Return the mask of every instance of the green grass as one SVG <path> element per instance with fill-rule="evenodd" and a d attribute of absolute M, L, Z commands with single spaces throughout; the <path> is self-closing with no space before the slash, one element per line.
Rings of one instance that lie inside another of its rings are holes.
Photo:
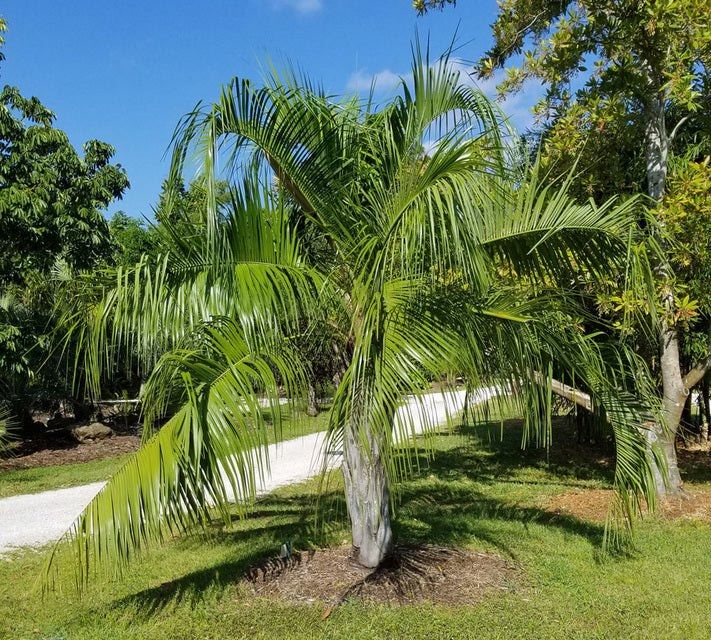
<path fill-rule="evenodd" d="M 0 471 L 0 498 L 17 495 L 35 493 L 51 490 L 68 488 L 105 480 L 117 471 L 125 462 L 130 454 L 101 460 L 67 465 Z"/>
<path fill-rule="evenodd" d="M 0 471 L 0 498 L 66 488 L 107 480 L 125 463 L 129 456 L 124 455 L 107 459 L 67 465 Z M 286 440 L 308 434 L 325 430 L 328 426 L 328 411 L 324 410 L 316 417 L 307 416 L 304 409 L 297 417 L 293 417 L 289 407 L 282 407 L 283 417 L 281 433 L 276 433 L 273 427 L 267 430 L 267 438 L 270 443 L 280 440 Z M 271 412 L 265 409 L 265 418 L 271 424 Z"/>
<path fill-rule="evenodd" d="M 305 638 L 478 638 L 614 639 L 619 638 L 709 638 L 711 615 L 705 596 L 711 577 L 708 553 L 711 530 L 708 523 L 649 521 L 640 524 L 638 552 L 619 558 L 602 554 L 602 525 L 550 513 L 543 508 L 548 496 L 571 490 L 609 487 L 612 472 L 601 451 L 572 445 L 561 451 L 519 450 L 520 430 L 507 424 L 501 444 L 498 425 L 476 429 L 477 438 L 452 435 L 435 438 L 436 456 L 432 463 L 420 457 L 420 470 L 403 487 L 394 522 L 397 540 L 459 545 L 502 555 L 520 566 L 520 581 L 476 606 L 451 608 L 428 605 L 389 608 L 347 603 L 322 620 L 325 607 L 318 603 L 296 606 L 250 596 L 241 582 L 241 574 L 251 562 L 276 554 L 283 540 L 292 540 L 297 549 L 347 540 L 343 501 L 336 486 L 327 504 L 325 528 L 313 527 L 314 482 L 280 489 L 259 501 L 252 516 L 211 534 L 182 536 L 143 554 L 123 578 L 94 583 L 81 600 L 71 594 L 40 599 L 31 589 L 44 561 L 42 555 L 29 551 L 0 564 L 0 638 L 16 639 L 43 638 L 87 639 Z M 557 439 L 571 438 L 569 432 L 556 435 Z"/>

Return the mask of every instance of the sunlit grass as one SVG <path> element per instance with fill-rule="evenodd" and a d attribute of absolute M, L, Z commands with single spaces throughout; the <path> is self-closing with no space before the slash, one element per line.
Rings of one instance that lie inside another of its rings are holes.
<path fill-rule="evenodd" d="M 42 600 L 31 590 L 44 558 L 30 551 L 0 564 L 0 638 L 132 639 L 215 638 L 347 638 L 502 638 L 590 639 L 611 638 L 708 638 L 711 614 L 703 596 L 711 580 L 708 557 L 709 523 L 649 520 L 641 524 L 637 552 L 626 557 L 609 557 L 602 553 L 602 525 L 547 511 L 547 497 L 564 491 L 610 487 L 611 469 L 605 462 L 605 449 L 576 446 L 570 432 L 554 433 L 554 442 L 566 444 L 560 453 L 536 449 L 520 452 L 520 428 L 506 422 L 503 443 L 488 435 L 488 429 L 498 433 L 499 424 L 477 428 L 473 437 L 457 433 L 436 437 L 434 462 L 421 457 L 419 471 L 403 487 L 395 518 L 396 539 L 463 546 L 501 555 L 520 567 L 520 580 L 476 606 L 452 608 L 424 605 L 389 608 L 346 603 L 322 621 L 325 606 L 319 603 L 299 606 L 253 597 L 240 579 L 249 564 L 277 554 L 282 541 L 291 540 L 296 548 L 342 543 L 348 536 L 337 474 L 319 526 L 313 520 L 316 482 L 281 488 L 258 501 L 253 515 L 226 528 L 215 528 L 211 536 L 186 535 L 147 551 L 122 579 L 93 584 L 81 600 L 71 593 Z"/>

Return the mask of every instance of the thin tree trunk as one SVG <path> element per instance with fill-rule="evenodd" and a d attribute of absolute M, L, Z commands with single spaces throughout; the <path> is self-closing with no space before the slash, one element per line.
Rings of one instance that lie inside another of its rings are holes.
<path fill-rule="evenodd" d="M 709 435 L 709 426 L 711 423 L 711 407 L 709 395 L 709 383 L 707 378 L 705 377 L 702 382 L 701 387 L 700 402 L 701 434 L 701 441 L 704 445 L 708 443 Z"/>
<path fill-rule="evenodd" d="M 307 415 L 311 417 L 316 417 L 319 413 L 319 408 L 316 396 L 316 391 L 313 382 L 309 379 L 308 388 L 308 400 Z"/>
<path fill-rule="evenodd" d="M 390 516 L 390 496 L 387 478 L 377 442 L 370 429 L 366 428 L 369 452 L 365 452 L 359 442 L 359 435 L 356 427 L 348 427 L 344 439 L 344 455 L 342 468 L 345 482 L 346 501 L 351 524 L 352 540 L 354 555 L 360 564 L 367 567 L 376 567 L 392 552 L 393 540 Z"/>
<path fill-rule="evenodd" d="M 656 447 L 663 454 L 667 464 L 666 485 L 664 481 L 664 470 L 660 468 L 652 457 L 652 463 L 658 497 L 680 496 L 682 482 L 678 466 L 675 443 L 683 410 L 689 391 L 682 376 L 679 353 L 678 332 L 676 327 L 663 326 L 661 331 L 660 360 L 663 393 L 662 408 L 663 424 L 655 424 L 648 430 L 647 437 L 650 447 Z"/>

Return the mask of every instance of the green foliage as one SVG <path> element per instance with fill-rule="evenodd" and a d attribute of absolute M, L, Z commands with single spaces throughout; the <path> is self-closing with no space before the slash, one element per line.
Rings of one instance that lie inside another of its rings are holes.
<path fill-rule="evenodd" d="M 436 10 L 444 9 L 448 5 L 456 6 L 456 0 L 415 0 L 412 5 L 417 11 L 419 15 L 422 15 L 431 9 Z"/>
<path fill-rule="evenodd" d="M 144 255 L 156 257 L 158 250 L 157 246 L 158 242 L 157 233 L 153 227 L 146 228 L 145 224 L 138 220 L 129 216 L 124 211 L 117 211 L 109 222 L 109 232 L 114 245 L 113 257 L 111 261 L 112 265 L 127 267 L 133 266 L 139 262 Z"/>
<path fill-rule="evenodd" d="M 114 148 L 95 139 L 83 145 L 83 158 L 71 146 L 65 133 L 53 126 L 54 114 L 35 97 L 25 99 L 16 87 L 5 86 L 0 95 L 0 396 L 13 402 L 26 418 L 33 403 L 49 400 L 54 404 L 70 393 L 56 372 L 57 358 L 48 365 L 43 373 L 38 372 L 52 352 L 50 336 L 54 327 L 53 309 L 60 297 L 60 293 L 78 271 L 89 269 L 111 259 L 110 231 L 101 211 L 111 202 L 121 196 L 129 184 L 123 168 L 110 163 Z M 6 23 L 0 19 L 0 33 L 6 29 Z"/>
<path fill-rule="evenodd" d="M 669 253 L 675 276 L 687 293 L 683 310 L 677 300 L 678 314 L 694 315 L 695 309 L 690 306 L 689 296 L 694 299 L 706 315 L 711 314 L 711 169 L 708 156 L 703 162 L 685 163 L 674 172 L 668 182 L 667 191 L 659 209 L 659 217 L 672 241 Z"/>
<path fill-rule="evenodd" d="M 480 75 L 489 75 L 506 64 L 513 55 L 523 55 L 522 66 L 509 68 L 500 89 L 504 92 L 519 90 L 527 79 L 536 78 L 545 83 L 547 93 L 536 111 L 543 117 L 548 117 L 561 107 L 566 107 L 571 98 L 571 80 L 581 73 L 587 78 L 587 83 L 578 95 L 611 98 L 617 93 L 643 104 L 648 100 L 650 83 L 663 79 L 662 84 L 652 88 L 691 112 L 696 109 L 700 99 L 699 85 L 705 75 L 704 68 L 711 60 L 710 16 L 707 0 L 645 0 L 631 4 L 621 4 L 612 0 L 539 0 L 505 0 L 500 3 L 498 18 L 493 26 L 495 43 L 478 64 Z"/>
<path fill-rule="evenodd" d="M 101 303 L 71 319 L 71 334 L 84 344 L 86 368 L 96 389 L 100 373 L 116 359 L 115 345 L 136 352 L 147 364 L 159 359 L 146 388 L 149 416 L 166 414 L 170 420 L 93 501 L 55 552 L 54 559 L 74 566 L 76 585 L 83 586 L 95 561 L 121 568 L 137 548 L 193 525 L 204 525 L 213 506 L 227 519 L 229 495 L 241 497 L 241 509 L 250 505 L 262 467 L 265 428 L 254 393 L 266 391 L 278 420 L 277 387 L 282 383 L 290 394 L 303 393 L 305 366 L 292 337 L 332 305 L 345 320 L 346 365 L 330 417 L 330 447 L 340 447 L 383 474 L 390 488 L 414 470 L 414 460 L 392 444 L 413 440 L 413 415 L 394 423 L 394 413 L 408 393 L 421 397 L 425 374 L 464 373 L 473 387 L 483 382 L 515 384 L 531 409 L 527 427 L 532 434 L 546 433 L 553 363 L 586 385 L 616 430 L 619 461 L 615 481 L 629 512 L 640 490 L 651 500 L 651 481 L 638 424 L 640 408 L 618 391 L 643 382 L 635 360 L 603 353 L 572 326 L 565 289 L 583 265 L 591 277 L 600 278 L 627 259 L 626 239 L 635 222 L 633 204 L 575 204 L 566 191 L 540 186 L 535 170 L 528 179 L 514 183 L 503 140 L 502 116 L 484 96 L 464 84 L 446 59 L 431 63 L 416 46 L 413 57 L 413 83 L 401 86 L 402 96 L 377 108 L 351 97 L 336 101 L 293 73 L 272 73 L 261 88 L 235 78 L 213 106 L 186 115 L 177 132 L 171 183 L 179 186 L 187 158 L 200 158 L 206 196 L 203 207 L 180 207 L 181 192 L 167 191 L 166 212 L 160 216 L 165 254 L 108 278 Z M 501 267 L 528 285 L 518 288 L 500 277 Z M 423 142 L 437 137 L 431 156 L 422 158 Z M 230 178 L 229 201 L 223 204 L 221 178 Z M 325 242 L 316 250 L 304 240 L 316 237 Z M 388 509 L 387 496 L 374 507 Z"/>
<path fill-rule="evenodd" d="M 319 602 L 292 604 L 250 593 L 242 578 L 246 569 L 278 554 L 281 543 L 291 539 L 296 550 L 343 544 L 348 536 L 342 501 L 335 493 L 328 537 L 308 527 L 317 490 L 316 482 L 283 488 L 260 499 L 249 518 L 209 527 L 210 536 L 177 536 L 160 548 L 153 548 L 118 581 L 91 584 L 82 600 L 69 593 L 40 596 L 34 586 L 43 558 L 34 551 L 9 555 L 0 564 L 0 639 L 31 640 L 38 637 L 119 640 L 232 637 L 237 638 L 353 639 L 390 637 L 399 639 L 444 638 L 592 640 L 603 638 L 640 638 L 660 640 L 701 640 L 707 638 L 711 617 L 706 599 L 695 597 L 708 587 L 708 521 L 649 519 L 640 524 L 640 551 L 628 556 L 607 557 L 600 553 L 601 524 L 549 508 L 548 499 L 563 492 L 610 489 L 610 469 L 600 448 L 567 447 L 557 455 L 556 449 L 520 450 L 520 428 L 507 422 L 501 443 L 499 423 L 480 426 L 475 439 L 454 433 L 436 438 L 434 462 L 421 459 L 421 469 L 403 488 L 403 501 L 395 521 L 398 540 L 463 547 L 482 554 L 498 554 L 517 568 L 503 589 L 494 589 L 473 606 L 446 607 L 426 603 L 400 606 L 369 606 L 347 601 L 322 620 L 327 604 Z M 693 491 L 708 490 L 708 468 L 691 487 Z M 555 431 L 555 440 L 569 443 L 572 433 Z M 659 576 L 664 576 L 665 589 L 659 589 Z"/>
<path fill-rule="evenodd" d="M 74 487 L 107 480 L 114 476 L 130 458 L 130 454 L 100 460 L 82 463 L 8 470 L 0 471 L 0 498 Z M 281 429 L 275 428 L 273 417 L 268 408 L 263 411 L 266 438 L 271 445 L 282 439 L 286 440 L 313 433 L 325 431 L 328 427 L 328 414 L 323 413 L 317 417 L 308 417 L 304 415 L 306 407 L 297 405 L 293 411 L 291 407 L 282 407 L 279 412 L 281 419 Z M 14 431 L 11 427 L 7 432 L 7 439 L 14 437 Z M 0 407 L 0 416 L 4 415 Z M 7 416 L 8 424 L 12 427 Z"/>
<path fill-rule="evenodd" d="M 0 283 L 22 282 L 24 275 L 32 269 L 46 274 L 59 258 L 75 268 L 89 268 L 108 255 L 109 243 L 108 225 L 99 211 L 121 195 L 129 185 L 125 173 L 120 166 L 109 164 L 115 149 L 107 144 L 93 139 L 84 145 L 84 158 L 80 157 L 69 143 L 65 133 L 53 127 L 54 114 L 42 105 L 37 98 L 27 99 L 21 96 L 18 89 L 6 86 L 0 95 Z"/>
<path fill-rule="evenodd" d="M 13 431 L 14 423 L 10 412 L 8 408 L 0 404 L 0 454 L 2 454 L 13 437 Z"/>

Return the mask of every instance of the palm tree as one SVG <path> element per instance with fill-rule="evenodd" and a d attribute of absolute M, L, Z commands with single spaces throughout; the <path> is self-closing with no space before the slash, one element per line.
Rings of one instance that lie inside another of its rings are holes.
<path fill-rule="evenodd" d="M 567 196 L 510 174 L 501 115 L 482 94 L 464 85 L 447 58 L 431 63 L 416 46 L 412 86 L 402 82 L 402 95 L 379 108 L 354 98 L 335 100 L 293 73 L 272 74 L 263 87 L 234 79 L 217 103 L 187 115 L 176 132 L 172 171 L 176 183 L 189 163 L 197 159 L 208 190 L 208 202 L 201 228 L 193 235 L 166 231 L 169 250 L 157 267 L 142 263 L 129 272 L 119 271 L 91 325 L 82 329 L 94 371 L 106 362 L 105 344 L 122 341 L 144 355 L 162 353 L 149 380 L 146 403 L 157 414 L 173 406 L 174 415 L 92 502 L 55 553 L 66 552 L 86 570 L 90 558 L 126 560 L 134 547 L 175 527 L 203 522 L 215 506 L 227 517 L 230 497 L 249 505 L 262 465 L 261 411 L 254 397 L 259 390 L 274 400 L 278 381 L 298 390 L 304 386 L 304 369 L 284 339 L 305 318 L 315 316 L 323 299 L 336 300 L 347 322 L 345 370 L 331 412 L 329 438 L 344 449 L 343 472 L 354 549 L 361 564 L 376 567 L 392 549 L 391 491 L 410 466 L 398 443 L 413 441 L 412 421 L 394 421 L 395 411 L 407 395 L 420 396 L 424 377 L 457 371 L 473 384 L 488 381 L 515 385 L 527 405 L 546 406 L 553 371 L 566 371 L 591 391 L 615 431 L 618 444 L 617 485 L 623 498 L 641 492 L 652 500 L 650 474 L 632 403 L 624 403 L 619 392 L 638 371 L 619 357 L 616 377 L 610 373 L 609 358 L 572 326 L 565 286 L 584 268 L 589 277 L 600 277 L 625 261 L 627 232 L 633 225 L 632 206 L 575 205 Z M 209 195 L 224 177 L 236 185 L 227 210 Z M 536 411 L 529 428 L 545 434 L 546 418 Z M 319 238 L 323 251 L 306 251 L 307 238 Z"/>

